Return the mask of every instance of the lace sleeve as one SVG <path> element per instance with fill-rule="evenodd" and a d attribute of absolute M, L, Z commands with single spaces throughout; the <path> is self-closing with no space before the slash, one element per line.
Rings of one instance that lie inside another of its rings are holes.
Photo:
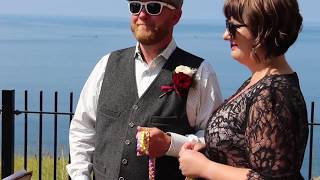
<path fill-rule="evenodd" d="M 247 175 L 248 179 L 296 179 L 299 174 L 300 166 L 301 165 L 297 143 L 295 136 L 297 123 L 292 114 L 292 104 L 289 102 L 287 93 L 274 89 L 264 89 L 255 97 L 249 112 L 246 133 L 247 152 L 249 162 L 252 168 Z"/>

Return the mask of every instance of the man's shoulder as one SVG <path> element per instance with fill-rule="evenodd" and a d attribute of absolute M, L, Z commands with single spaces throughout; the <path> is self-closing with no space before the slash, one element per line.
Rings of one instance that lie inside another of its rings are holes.
<path fill-rule="evenodd" d="M 194 68 L 199 68 L 199 66 L 203 63 L 204 59 L 189 52 L 182 49 L 178 47 L 177 47 L 173 54 L 172 54 L 171 58 L 173 58 L 175 62 L 176 65 L 181 65 L 188 66 Z"/>
<path fill-rule="evenodd" d="M 190 52 L 185 50 L 178 47 L 175 49 L 177 50 L 179 54 L 184 54 L 186 56 L 190 57 L 194 59 L 197 59 L 202 61 L 205 60 L 201 57 L 194 54 Z"/>
<path fill-rule="evenodd" d="M 130 47 L 126 48 L 117 50 L 111 52 L 109 58 L 108 58 L 110 62 L 110 58 L 111 60 L 114 59 L 127 59 L 129 57 L 134 57 L 135 49 L 135 47 Z"/>
<path fill-rule="evenodd" d="M 125 48 L 112 51 L 110 54 L 118 53 L 122 53 L 130 51 L 135 51 L 135 46 L 133 46 Z"/>

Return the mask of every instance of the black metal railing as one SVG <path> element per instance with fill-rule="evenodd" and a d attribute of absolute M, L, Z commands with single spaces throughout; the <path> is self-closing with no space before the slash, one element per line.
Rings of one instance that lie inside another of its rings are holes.
<path fill-rule="evenodd" d="M 310 118 L 309 129 L 309 135 L 310 139 L 309 144 L 309 164 L 308 175 L 308 179 L 311 179 L 312 177 L 312 171 L 313 155 L 313 145 L 314 137 L 313 139 L 314 131 L 314 126 L 320 126 L 320 123 L 315 123 L 314 121 L 315 115 L 314 111 L 315 113 L 315 104 L 313 101 L 311 104 Z"/>
<path fill-rule="evenodd" d="M 69 95 L 69 112 L 58 112 L 58 92 L 54 92 L 54 110 L 51 112 L 47 111 L 43 111 L 43 91 L 40 91 L 39 101 L 39 111 L 30 111 L 28 105 L 29 98 L 28 97 L 28 91 L 24 91 L 24 110 L 15 110 L 15 90 L 2 90 L 2 110 L 0 111 L 2 115 L 2 163 L 1 174 L 2 178 L 6 177 L 14 172 L 14 128 L 15 116 L 19 115 L 24 114 L 24 169 L 28 170 L 27 156 L 28 158 L 28 114 L 34 114 L 39 115 L 39 149 L 38 178 L 40 180 L 42 179 L 42 159 L 43 125 L 43 115 L 53 115 L 54 119 L 54 123 L 53 152 L 53 178 L 57 180 L 57 143 L 58 121 L 58 116 L 69 116 L 69 122 L 71 122 L 73 115 L 73 95 L 72 91 Z M 70 155 L 69 157 L 69 163 L 70 161 Z"/>
<path fill-rule="evenodd" d="M 14 124 L 15 116 L 14 112 L 15 108 L 15 96 L 14 91 L 2 91 L 2 144 L 2 157 L 1 161 L 2 173 L 2 179 L 7 176 L 13 173 L 14 165 Z"/>
<path fill-rule="evenodd" d="M 58 128 L 57 124 L 58 120 L 58 116 L 68 116 L 69 122 L 70 123 L 74 114 L 73 111 L 73 95 L 72 91 L 69 95 L 69 112 L 58 112 L 58 92 L 54 92 L 54 109 L 52 112 L 43 110 L 43 93 L 44 92 L 40 91 L 39 101 L 39 111 L 30 111 L 28 104 L 29 99 L 28 96 L 28 91 L 24 91 L 24 110 L 16 110 L 15 105 L 15 90 L 2 90 L 2 107 L 0 110 L 2 117 L 2 165 L 1 174 L 2 178 L 8 176 L 14 172 L 14 128 L 15 116 L 19 115 L 24 114 L 24 169 L 28 169 L 27 159 L 28 155 L 28 115 L 33 114 L 39 115 L 39 168 L 38 179 L 41 180 L 42 170 L 42 155 L 43 115 L 53 115 L 54 119 L 54 149 L 53 153 L 54 163 L 54 170 L 53 168 L 54 179 L 57 179 L 57 134 Z M 311 179 L 312 173 L 313 153 L 314 147 L 313 143 L 314 129 L 315 126 L 320 126 L 320 123 L 315 123 L 315 104 L 316 103 L 312 102 L 310 112 L 311 112 L 310 116 L 309 129 L 310 129 L 309 134 L 310 139 L 309 146 L 308 179 Z M 70 161 L 70 155 L 69 157 L 69 163 Z"/>

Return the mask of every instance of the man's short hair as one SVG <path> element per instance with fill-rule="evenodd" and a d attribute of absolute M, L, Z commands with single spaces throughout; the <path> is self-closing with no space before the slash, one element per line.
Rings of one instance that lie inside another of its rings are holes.
<path fill-rule="evenodd" d="M 155 0 L 158 1 L 165 2 L 170 4 L 179 9 L 180 8 L 181 8 L 183 4 L 183 0 Z M 129 0 L 127 1 L 131 1 L 133 0 Z"/>
<path fill-rule="evenodd" d="M 181 8 L 183 4 L 183 0 L 160 0 L 160 1 L 169 3 L 170 4 L 171 4 L 177 8 Z"/>

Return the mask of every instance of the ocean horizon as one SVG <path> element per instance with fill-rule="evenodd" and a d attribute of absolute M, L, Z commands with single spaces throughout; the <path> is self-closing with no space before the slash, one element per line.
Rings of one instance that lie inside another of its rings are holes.
<path fill-rule="evenodd" d="M 131 33 L 128 19 L 120 18 L 86 17 L 25 16 L 8 15 L 0 15 L 0 53 L 1 57 L 0 74 L 0 89 L 14 89 L 16 93 L 16 107 L 21 110 L 23 106 L 23 96 L 24 90 L 28 90 L 30 97 L 30 110 L 39 110 L 38 96 L 40 91 L 44 92 L 45 101 L 44 106 L 45 111 L 52 111 L 53 94 L 55 91 L 59 92 L 59 111 L 68 112 L 68 96 L 69 92 L 74 92 L 74 108 L 75 108 L 81 89 L 94 66 L 103 56 L 112 51 L 136 45 L 136 42 Z M 225 22 L 216 20 L 186 21 L 182 20 L 177 26 L 174 33 L 175 40 L 180 48 L 184 49 L 207 60 L 213 67 L 217 75 L 224 98 L 229 97 L 250 75 L 250 71 L 231 58 L 229 43 L 223 40 L 222 35 L 225 29 Z M 316 54 L 319 50 L 320 32 L 320 23 L 310 22 L 304 22 L 302 30 L 295 44 L 288 50 L 286 57 L 289 63 L 299 76 L 301 88 L 307 104 L 310 119 L 310 102 L 316 102 L 315 121 L 319 124 L 320 83 L 319 76 L 320 62 Z M 66 155 L 68 151 L 68 133 L 69 123 L 67 118 L 60 118 L 58 126 L 58 149 Z M 37 149 L 33 146 L 38 143 L 38 116 L 30 115 L 29 132 L 30 137 L 28 147 L 30 154 L 37 154 Z M 44 127 L 45 131 L 43 143 L 44 147 L 44 153 L 51 154 L 52 150 L 53 118 L 45 115 Z M 23 149 L 23 123 L 23 118 L 17 115 L 16 128 L 16 143 L 15 148 L 17 154 L 22 153 Z M 314 175 L 320 175 L 320 165 L 319 152 L 320 144 L 318 140 L 314 144 L 315 148 L 314 157 Z M 309 152 L 307 147 L 302 172 L 305 178 L 307 172 L 306 165 Z M 320 139 L 320 127 L 314 127 L 314 139 Z"/>

